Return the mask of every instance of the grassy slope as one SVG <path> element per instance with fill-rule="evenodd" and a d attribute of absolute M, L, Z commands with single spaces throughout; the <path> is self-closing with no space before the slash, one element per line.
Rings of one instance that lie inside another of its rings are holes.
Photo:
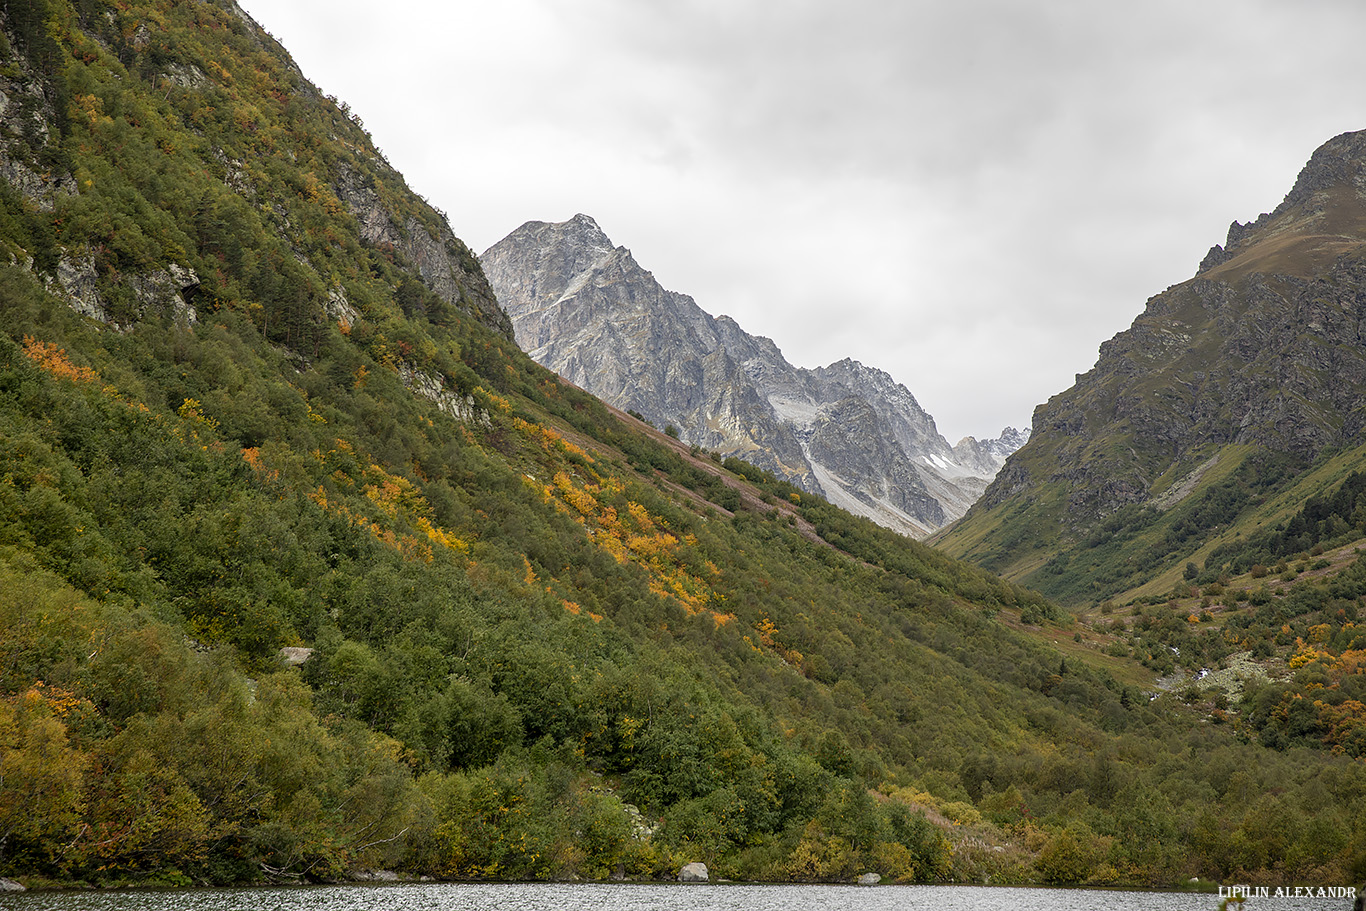
<path fill-rule="evenodd" d="M 1012 501 L 983 513 L 975 522 L 932 543 L 948 554 L 972 553 L 974 562 L 1000 571 L 1005 577 L 1031 585 L 1071 605 L 1093 605 L 1105 600 L 1123 601 L 1168 592 L 1181 581 L 1188 562 L 1204 569 L 1210 552 L 1287 521 L 1311 498 L 1334 490 L 1348 475 L 1366 466 L 1366 446 L 1327 453 L 1315 464 L 1267 486 L 1246 491 L 1230 512 L 1220 512 L 1218 522 L 1199 521 L 1219 494 L 1252 473 L 1245 462 L 1257 452 L 1247 445 L 1229 445 L 1213 451 L 1205 461 L 1214 460 L 1187 489 L 1181 485 L 1206 462 L 1189 469 L 1188 463 L 1208 455 L 1204 450 L 1179 469 L 1173 468 L 1152 487 L 1159 493 L 1177 486 L 1189 491 L 1175 502 L 1145 515 L 1129 510 L 1085 533 L 1068 535 L 1059 530 L 1061 503 L 1051 508 L 1048 489 L 1034 501 Z M 994 555 L 1015 539 L 1030 542 L 1011 551 L 1015 561 L 1005 565 Z M 1197 523 L 1196 532 L 1183 539 L 1177 529 Z M 1050 575 L 1049 568 L 1061 565 L 1067 569 Z"/>

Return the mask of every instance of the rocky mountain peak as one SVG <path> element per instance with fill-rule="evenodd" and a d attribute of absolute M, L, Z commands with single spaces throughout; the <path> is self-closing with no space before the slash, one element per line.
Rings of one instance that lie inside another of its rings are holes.
<path fill-rule="evenodd" d="M 1366 131 L 1338 135 L 1315 150 L 1281 204 L 1250 223 L 1233 222 L 1225 246 L 1212 248 L 1197 276 L 1154 296 L 1129 328 L 1103 344 L 1094 367 L 1034 412 L 1032 439 L 1003 467 L 977 508 L 944 539 L 952 554 L 990 553 L 996 568 L 1043 565 L 1037 541 L 1018 533 L 1019 527 L 1063 529 L 1064 540 L 1088 540 L 1091 530 L 1127 506 L 1163 511 L 1194 488 L 1205 466 L 1257 457 L 1279 464 L 1309 464 L 1326 451 L 1358 446 L 1366 439 L 1366 352 L 1361 343 L 1366 307 Z M 972 537 L 985 525 L 993 526 L 983 537 Z"/>
<path fill-rule="evenodd" d="M 580 215 L 561 223 L 527 222 L 480 257 L 500 299 L 512 318 L 517 341 L 534 359 L 616 406 L 638 412 L 660 427 L 674 426 L 684 441 L 750 461 L 842 506 L 910 535 L 922 536 L 961 515 L 979 495 L 1004 458 L 1001 446 L 958 451 L 947 443 L 913 395 L 886 372 L 848 358 L 812 371 L 792 366 L 772 339 L 748 334 L 734 319 L 709 315 L 689 296 L 663 289 L 624 247 L 615 247 L 591 216 Z"/>
<path fill-rule="evenodd" d="M 578 214 L 567 222 L 559 224 L 531 223 L 540 226 L 543 242 L 552 241 L 565 251 L 583 254 L 589 259 L 608 257 L 614 254 L 630 254 L 624 247 L 616 247 L 591 216 Z"/>
<path fill-rule="evenodd" d="M 1317 148 L 1298 175 L 1294 185 L 1274 214 L 1279 214 L 1283 209 L 1313 201 L 1316 195 L 1343 187 L 1353 188 L 1360 196 L 1366 197 L 1366 131 L 1344 132 Z"/>
<path fill-rule="evenodd" d="M 1271 213 L 1264 213 L 1251 223 L 1232 221 L 1224 244 L 1212 247 L 1200 264 L 1199 273 L 1229 279 L 1257 272 L 1275 273 L 1307 277 L 1318 273 L 1336 258 L 1351 249 L 1366 230 L 1366 210 L 1362 210 L 1366 194 L 1366 130 L 1341 134 L 1318 147 L 1298 175 L 1291 190 Z"/>
<path fill-rule="evenodd" d="M 984 441 L 984 445 L 991 447 L 1003 459 L 1026 444 L 1031 433 L 1028 428 L 1021 430 L 1007 425 L 995 440 Z"/>

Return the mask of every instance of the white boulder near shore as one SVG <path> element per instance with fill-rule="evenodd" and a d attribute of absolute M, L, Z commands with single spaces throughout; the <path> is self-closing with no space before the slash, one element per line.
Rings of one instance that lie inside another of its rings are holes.
<path fill-rule="evenodd" d="M 680 869 L 677 880 L 681 883 L 705 883 L 709 882 L 709 875 L 707 866 L 703 863 L 699 862 L 694 862 L 685 865 Z"/>

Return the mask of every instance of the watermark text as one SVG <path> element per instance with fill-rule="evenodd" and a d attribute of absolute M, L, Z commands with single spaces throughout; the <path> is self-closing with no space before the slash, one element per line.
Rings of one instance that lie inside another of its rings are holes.
<path fill-rule="evenodd" d="M 1278 886 L 1220 885 L 1218 895 L 1222 898 L 1244 899 L 1255 898 L 1342 898 L 1355 899 L 1358 891 L 1355 886 Z"/>

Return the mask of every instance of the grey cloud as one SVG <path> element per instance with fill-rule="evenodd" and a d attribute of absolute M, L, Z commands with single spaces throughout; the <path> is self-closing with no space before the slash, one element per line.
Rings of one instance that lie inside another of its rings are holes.
<path fill-rule="evenodd" d="M 527 219 L 559 220 L 588 211 L 666 285 L 776 341 L 793 360 L 810 366 L 852 356 L 888 370 L 923 400 L 948 435 L 985 434 L 1026 421 L 1032 409 L 1092 365 L 1099 342 L 1128 325 L 1150 295 L 1186 278 L 1232 219 L 1246 220 L 1275 206 L 1314 147 L 1337 132 L 1364 127 L 1356 97 L 1366 5 L 1346 0 L 1159 0 L 1126 4 L 1072 0 L 928 2 L 769 0 L 508 0 L 496 4 L 389 0 L 382 20 L 360 0 L 242 0 L 324 89 L 348 99 L 413 185 L 452 214 L 455 231 L 481 250 Z M 371 73 L 357 73 L 357 54 L 372 62 Z"/>

